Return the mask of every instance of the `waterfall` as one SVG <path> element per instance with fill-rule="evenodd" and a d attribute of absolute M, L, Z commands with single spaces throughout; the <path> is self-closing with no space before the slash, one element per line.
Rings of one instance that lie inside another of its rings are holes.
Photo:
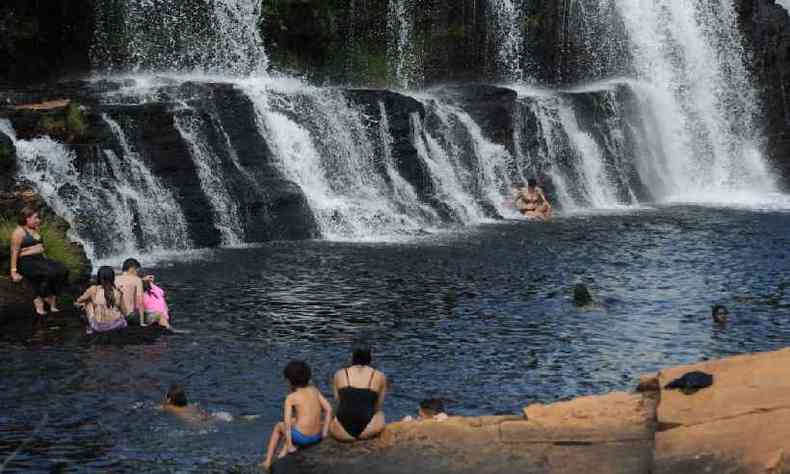
<path fill-rule="evenodd" d="M 31 184 L 57 214 L 69 222 L 73 236 L 85 246 L 90 258 L 102 258 L 115 255 L 130 255 L 145 251 L 160 251 L 190 248 L 191 244 L 183 214 L 171 193 L 151 172 L 127 141 L 120 125 L 105 115 L 103 118 L 114 134 L 122 152 L 121 156 L 112 149 L 102 149 L 99 159 L 82 164 L 79 170 L 75 165 L 77 157 L 68 147 L 47 137 L 36 138 L 31 140 L 18 140 L 8 120 L 0 120 L 0 130 L 12 137 L 18 153 L 19 176 Z"/>
<path fill-rule="evenodd" d="M 518 3 L 525 0 L 488 0 L 490 9 L 493 14 L 490 22 L 493 33 L 497 51 L 497 66 L 499 79 L 504 81 L 513 82 L 525 79 L 521 64 L 523 56 L 523 47 L 524 43 L 522 30 L 523 16 L 523 6 Z"/>
<path fill-rule="evenodd" d="M 396 85 L 401 88 L 406 89 L 419 85 L 422 79 L 420 75 L 421 67 L 414 39 L 414 22 L 415 6 L 413 0 L 389 0 L 387 14 L 388 42 L 387 53 L 388 63 Z"/>
<path fill-rule="evenodd" d="M 776 185 L 762 155 L 763 139 L 755 122 L 759 109 L 756 95 L 744 62 L 745 56 L 737 26 L 737 19 L 731 0 L 715 0 L 711 2 L 681 2 L 666 0 L 614 0 L 625 27 L 640 95 L 645 98 L 643 105 L 651 108 L 642 112 L 654 119 L 656 127 L 652 132 L 660 136 L 666 162 L 661 164 L 663 176 L 661 182 L 651 180 L 647 185 L 663 191 L 662 199 L 688 201 L 726 202 L 736 195 L 751 195 L 775 190 Z"/>
<path fill-rule="evenodd" d="M 94 67 L 99 70 L 115 72 L 167 71 L 171 72 L 239 76 L 265 73 L 268 67 L 268 59 L 263 48 L 259 30 L 262 3 L 258 0 L 98 0 L 96 4 L 96 26 L 94 42 L 91 54 Z"/>
<path fill-rule="evenodd" d="M 204 137 L 203 128 L 208 125 L 191 109 L 175 115 L 175 127 L 189 147 L 204 194 L 207 196 L 212 207 L 214 225 L 221 234 L 223 245 L 237 245 L 243 242 L 244 232 L 242 226 L 237 202 L 232 197 L 230 191 L 230 185 L 226 180 L 222 167 L 222 163 Z"/>

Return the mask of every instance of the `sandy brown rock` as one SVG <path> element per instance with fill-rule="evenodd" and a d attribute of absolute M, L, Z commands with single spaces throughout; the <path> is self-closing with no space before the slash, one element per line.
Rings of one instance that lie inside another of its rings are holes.
<path fill-rule="evenodd" d="M 689 426 L 781 408 L 790 408 L 790 348 L 776 352 L 746 355 L 663 370 L 658 377 L 662 386 L 690 371 L 701 371 L 712 374 L 714 378 L 714 386 L 699 391 L 692 395 L 685 395 L 681 391 L 661 389 L 661 400 L 658 410 L 658 422 L 663 427 Z"/>
<path fill-rule="evenodd" d="M 656 434 L 655 463 L 654 474 L 678 474 L 711 472 L 722 473 L 776 474 L 790 473 L 790 409 L 782 409 L 685 427 L 681 427 Z"/>
<path fill-rule="evenodd" d="M 31 104 L 22 104 L 12 107 L 17 110 L 26 110 L 45 111 L 59 108 L 63 108 L 69 105 L 71 101 L 70 99 L 61 99 L 57 100 L 53 100 L 37 103 Z"/>

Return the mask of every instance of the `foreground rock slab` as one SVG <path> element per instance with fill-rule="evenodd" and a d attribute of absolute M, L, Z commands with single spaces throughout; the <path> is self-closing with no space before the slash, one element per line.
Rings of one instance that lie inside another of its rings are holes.
<path fill-rule="evenodd" d="M 534 405 L 525 409 L 526 416 L 499 416 L 468 418 L 453 417 L 446 421 L 404 422 L 390 424 L 380 439 L 348 447 L 334 442 L 327 442 L 278 465 L 274 472 L 313 473 L 353 473 L 357 472 L 398 473 L 489 473 L 493 474 L 520 473 L 558 473 L 599 472 L 628 474 L 648 472 L 652 461 L 656 398 L 640 394 L 615 393 L 610 395 L 589 397 L 551 405 Z"/>
<path fill-rule="evenodd" d="M 662 388 L 672 380 L 690 371 L 702 371 L 714 375 L 714 385 L 687 396 L 679 391 L 662 389 L 657 415 L 661 431 L 656 434 L 654 474 L 676 474 L 710 472 L 719 473 L 747 473 L 790 474 L 790 348 L 775 352 L 740 356 L 663 370 L 657 375 Z"/>

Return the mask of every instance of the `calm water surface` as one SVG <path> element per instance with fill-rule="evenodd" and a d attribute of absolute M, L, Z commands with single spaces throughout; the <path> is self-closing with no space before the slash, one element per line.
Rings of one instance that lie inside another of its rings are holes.
<path fill-rule="evenodd" d="M 675 207 L 618 215 L 566 217 L 545 225 L 507 221 L 460 233 L 420 238 L 407 243 L 373 244 L 320 242 L 281 242 L 253 248 L 206 251 L 194 258 L 160 262 L 154 272 L 168 292 L 176 326 L 191 333 L 162 337 L 149 344 L 110 346 L 90 345 L 73 326 L 51 321 L 42 329 L 19 323 L 1 330 L 0 458 L 5 458 L 48 413 L 47 423 L 11 465 L 9 471 L 156 472 L 226 471 L 257 464 L 272 426 L 281 416 L 281 405 L 286 389 L 280 370 L 290 358 L 304 358 L 313 366 L 315 383 L 328 395 L 331 374 L 347 362 L 350 343 L 362 339 L 373 344 L 375 364 L 390 376 L 394 386 L 386 407 L 390 420 L 413 413 L 420 398 L 443 396 L 454 414 L 513 413 L 528 403 L 633 388 L 639 374 L 670 365 L 752 351 L 772 350 L 790 344 L 790 288 L 786 297 L 780 288 L 790 281 L 788 270 L 790 214 L 687 207 Z M 155 409 L 169 383 L 185 383 L 190 397 L 212 413 L 225 412 L 234 418 L 198 427 L 184 426 Z M 591 289 L 597 305 L 579 310 L 570 301 L 572 285 L 581 282 Z M 726 327 L 714 327 L 709 318 L 711 304 L 728 304 L 733 322 Z"/>

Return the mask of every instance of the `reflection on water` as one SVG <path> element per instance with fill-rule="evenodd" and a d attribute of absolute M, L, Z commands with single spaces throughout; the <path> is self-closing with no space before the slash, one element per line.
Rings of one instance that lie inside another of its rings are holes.
<path fill-rule="evenodd" d="M 544 225 L 508 221 L 467 232 L 394 244 L 310 242 L 287 242 L 206 252 L 203 260 L 164 261 L 156 272 L 170 296 L 175 325 L 191 333 L 162 337 L 147 345 L 107 346 L 87 345 L 75 324 L 32 325 L 18 322 L 3 328 L 0 345 L 4 358 L 0 396 L 0 456 L 4 457 L 26 439 L 45 412 L 50 421 L 13 462 L 11 470 L 47 470 L 60 467 L 99 472 L 128 471 L 220 470 L 257 463 L 272 424 L 280 417 L 285 388 L 280 369 L 290 358 L 305 358 L 312 364 L 317 385 L 329 394 L 328 379 L 348 358 L 349 343 L 362 338 L 374 344 L 376 364 L 392 377 L 393 391 L 386 409 L 391 420 L 413 412 L 419 399 L 435 395 L 451 400 L 449 409 L 460 414 L 517 412 L 526 403 L 633 388 L 639 374 L 669 365 L 751 351 L 770 350 L 790 343 L 789 300 L 780 290 L 787 276 L 789 214 L 686 207 L 639 211 L 628 215 L 573 216 Z M 185 383 L 190 397 L 212 412 L 230 412 L 235 420 L 190 429 L 155 410 L 169 383 Z M 597 305 L 579 309 L 571 303 L 572 286 L 580 281 L 590 287 Z M 708 311 L 714 302 L 730 306 L 731 324 L 714 328 Z"/>

